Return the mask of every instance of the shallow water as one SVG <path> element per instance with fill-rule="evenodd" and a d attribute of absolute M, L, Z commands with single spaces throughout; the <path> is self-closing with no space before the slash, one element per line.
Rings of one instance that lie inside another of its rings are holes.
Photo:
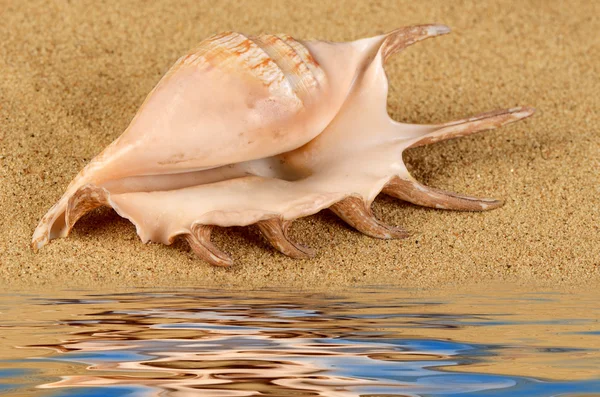
<path fill-rule="evenodd" d="M 0 394 L 22 396 L 442 396 L 600 396 L 600 307 L 597 294 L 528 293 L 519 295 L 496 291 L 462 295 L 416 292 L 381 288 L 349 293 L 262 291 L 184 290 L 169 291 L 135 290 L 106 293 L 70 290 L 59 293 L 6 293 L 0 297 Z"/>

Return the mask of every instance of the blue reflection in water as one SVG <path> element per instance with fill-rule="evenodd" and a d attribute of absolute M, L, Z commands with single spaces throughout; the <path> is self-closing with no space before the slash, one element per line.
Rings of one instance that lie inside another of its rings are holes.
<path fill-rule="evenodd" d="M 470 373 L 449 373 L 439 369 L 465 364 L 479 355 L 492 354 L 493 347 L 438 340 L 383 339 L 377 340 L 343 339 L 299 339 L 296 344 L 258 337 L 228 336 L 206 342 L 174 340 L 134 341 L 136 351 L 112 351 L 74 352 L 42 359 L 48 360 L 91 364 L 141 362 L 152 365 L 145 367 L 149 371 L 161 369 L 160 360 L 170 355 L 181 354 L 183 358 L 179 361 L 188 363 L 188 375 L 194 374 L 192 362 L 200 363 L 199 368 L 214 365 L 221 371 L 206 371 L 203 375 L 212 374 L 214 380 L 220 376 L 240 385 L 255 377 L 262 369 L 261 380 L 277 381 L 279 375 L 269 376 L 270 368 L 260 368 L 259 363 L 270 362 L 277 368 L 279 361 L 293 361 L 299 367 L 298 371 L 288 370 L 280 379 L 294 377 L 296 393 L 303 389 L 318 391 L 323 387 L 311 384 L 311 378 L 317 374 L 327 377 L 329 381 L 348 391 L 345 395 L 352 396 L 380 394 L 404 396 L 520 396 L 543 397 L 596 392 L 600 390 L 600 381 L 550 382 L 521 377 Z M 107 387 L 97 388 L 75 387 L 61 390 L 56 396 L 141 396 L 149 392 L 149 388 L 132 385 L 125 387 Z M 373 358 L 369 355 L 395 352 L 404 354 L 411 353 L 428 358 L 435 354 L 445 358 L 441 360 L 422 360 L 400 361 L 390 361 Z M 225 390 L 220 382 L 210 388 L 199 379 L 183 388 L 191 391 L 200 385 L 207 392 L 211 390 L 217 395 L 231 387 L 230 382 Z M 257 360 L 257 364 L 249 377 L 236 373 L 242 367 L 252 368 L 252 360 Z M 186 373 L 186 369 L 166 365 L 162 369 L 180 369 L 180 375 Z M 218 366 L 218 359 L 227 360 L 229 368 Z M 326 389 L 319 395 L 328 396 Z M 204 325 L 198 324 L 199 328 L 207 329 Z M 236 366 L 236 361 L 245 363 Z M 221 327 L 229 331 L 232 327 Z M 265 354 L 268 350 L 276 353 Z"/>
<path fill-rule="evenodd" d="M 52 397 L 135 397 L 149 395 L 152 391 L 152 389 L 138 386 L 122 387 L 106 386 L 101 388 L 89 387 L 85 388 L 67 389 L 52 393 Z"/>
<path fill-rule="evenodd" d="M 19 386 L 19 383 L 14 383 L 9 380 L 14 379 L 28 375 L 31 371 L 23 369 L 15 369 L 7 368 L 5 369 L 0 369 L 0 394 L 5 394 Z"/>
<path fill-rule="evenodd" d="M 140 361 L 149 359 L 152 356 L 145 354 L 141 354 L 137 352 L 127 351 L 97 351 L 93 352 L 81 352 L 69 353 L 63 356 L 52 357 L 36 359 L 37 360 L 62 361 L 77 362 L 89 364 L 94 364 L 104 362 L 112 362 L 116 363 L 121 362 Z"/>
<path fill-rule="evenodd" d="M 214 297 L 205 301 L 199 296 L 156 294 L 135 294 L 126 296 L 88 296 L 84 299 L 34 300 L 36 305 L 98 305 L 108 302 L 113 310 L 97 310 L 72 318 L 62 318 L 45 325 L 51 333 L 53 325 L 72 327 L 73 332 L 64 336 L 62 344 L 29 346 L 54 349 L 54 354 L 15 360 L 0 360 L 0 394 L 16 393 L 35 396 L 204 396 L 358 396 L 373 395 L 425 397 L 430 396 L 532 397 L 575 396 L 600 392 L 600 379 L 561 381 L 518 376 L 469 372 L 469 365 L 499 358 L 506 347 L 441 339 L 405 337 L 397 330 L 432 329 L 480 327 L 515 324 L 524 327 L 527 322 L 492 319 L 478 314 L 463 315 L 439 313 L 427 314 L 401 313 L 407 302 L 377 307 L 390 313 L 366 313 L 364 309 L 374 309 L 372 305 L 329 299 L 321 307 L 257 298 L 245 305 L 238 299 L 235 304 L 219 306 L 214 303 L 220 300 L 227 301 L 227 297 Z M 544 348 L 523 346 L 524 349 L 546 355 L 572 353 L 583 354 L 591 350 L 549 346 Z M 593 319 L 570 320 L 574 323 L 593 323 Z M 561 320 L 544 320 L 536 323 L 550 325 Z M 41 369 L 52 366 L 51 374 Z M 593 335 L 600 331 L 578 332 Z M 13 326 L 26 327 L 15 320 Z"/>

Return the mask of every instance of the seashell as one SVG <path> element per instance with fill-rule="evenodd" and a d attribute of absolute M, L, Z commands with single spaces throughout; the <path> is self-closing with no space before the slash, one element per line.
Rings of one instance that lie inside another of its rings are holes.
<path fill-rule="evenodd" d="M 461 120 L 435 125 L 416 125 L 397 122 L 389 117 L 386 110 L 388 84 L 383 66 L 386 58 L 410 45 L 427 38 L 449 33 L 449 28 L 442 25 L 423 25 L 401 28 L 380 36 L 344 43 L 296 40 L 284 34 L 251 36 L 229 32 L 210 37 L 178 60 L 150 93 L 124 133 L 88 164 L 73 180 L 62 197 L 41 220 L 33 236 L 33 246 L 36 250 L 55 238 L 64 237 L 84 214 L 100 206 L 109 206 L 134 224 L 142 241 L 171 244 L 177 236 L 183 236 L 197 255 L 213 265 L 231 265 L 232 259 L 212 244 L 210 238 L 214 226 L 244 226 L 256 224 L 275 249 L 296 259 L 312 257 L 313 251 L 290 240 L 287 231 L 293 221 L 328 208 L 357 230 L 372 237 L 384 239 L 407 237 L 403 229 L 382 224 L 371 212 L 371 203 L 380 192 L 423 206 L 444 209 L 478 211 L 499 207 L 502 203 L 497 200 L 464 196 L 424 186 L 410 175 L 402 160 L 402 152 L 406 149 L 495 128 L 531 115 L 534 109 L 522 107 L 496 111 Z"/>

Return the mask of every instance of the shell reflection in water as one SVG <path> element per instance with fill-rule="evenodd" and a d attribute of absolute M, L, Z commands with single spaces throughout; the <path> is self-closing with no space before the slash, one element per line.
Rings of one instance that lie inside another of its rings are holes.
<path fill-rule="evenodd" d="M 118 386 L 147 386 L 174 396 L 240 396 L 273 395 L 352 397 L 368 394 L 418 395 L 434 393 L 466 393 L 514 386 L 516 382 L 511 379 L 482 375 L 476 378 L 460 374 L 443 374 L 429 368 L 440 366 L 453 366 L 459 363 L 451 358 L 464 350 L 475 350 L 472 346 L 450 342 L 437 344 L 438 352 L 428 351 L 417 341 L 398 341 L 391 343 L 363 340 L 294 338 L 293 333 L 267 336 L 260 334 L 243 336 L 233 332 L 218 331 L 218 335 L 202 336 L 200 340 L 150 341 L 111 341 L 85 342 L 61 345 L 61 351 L 80 352 L 64 359 L 92 364 L 88 369 L 104 372 L 118 371 L 118 375 L 80 375 L 64 377 L 61 381 L 45 384 L 43 388 Z M 151 358 L 121 362 L 111 361 L 112 352 L 115 359 L 124 359 L 118 351 L 136 351 Z M 105 355 L 100 354 L 94 361 L 92 352 L 111 352 Z"/>
<path fill-rule="evenodd" d="M 53 317 L 51 330 L 64 336 L 62 342 L 29 344 L 28 348 L 53 349 L 56 353 L 39 357 L 32 363 L 38 368 L 53 368 L 38 378 L 37 390 L 52 389 L 51 396 L 118 396 L 132 394 L 138 396 L 354 396 L 388 395 L 401 396 L 457 395 L 484 392 L 490 396 L 512 396 L 521 392 L 528 396 L 549 397 L 560 391 L 571 396 L 600 389 L 600 354 L 589 332 L 598 332 L 589 316 L 576 323 L 572 304 L 562 311 L 536 300 L 526 301 L 526 305 L 512 305 L 516 314 L 504 315 L 505 300 L 497 306 L 481 306 L 481 300 L 469 301 L 463 297 L 447 304 L 393 293 L 365 293 L 350 297 L 310 294 L 255 292 L 229 295 L 219 291 L 206 291 L 193 294 L 133 294 L 93 296 L 82 299 L 48 300 L 47 305 L 65 317 Z M 547 325 L 551 324 L 553 341 L 535 339 L 548 334 Z M 472 312 L 475 307 L 495 311 L 495 315 Z M 47 307 L 36 305 L 36 313 L 48 313 Z M 553 381 L 536 379 L 541 373 L 548 378 L 563 379 Z M 590 303 L 580 298 L 582 308 Z M 572 336 L 574 331 L 581 333 L 575 340 Z M 567 348 L 574 340 L 580 345 Z M 596 315 L 585 308 L 587 316 Z"/>

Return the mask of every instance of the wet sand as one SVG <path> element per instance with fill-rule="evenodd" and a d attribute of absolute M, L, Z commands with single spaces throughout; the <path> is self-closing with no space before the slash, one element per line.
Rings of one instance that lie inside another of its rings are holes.
<path fill-rule="evenodd" d="M 532 1 L 416 3 L 412 1 L 306 1 L 301 3 L 263 0 L 250 2 L 218 1 L 155 2 L 133 1 L 0 1 L 0 229 L 0 284 L 28 287 L 126 285 L 146 286 L 189 285 L 255 287 L 267 286 L 330 287 L 379 284 L 449 288 L 462 285 L 495 283 L 535 287 L 594 288 L 600 282 L 600 131 L 600 35 L 600 3 L 583 1 L 565 3 Z M 40 218 L 59 197 L 76 173 L 124 130 L 149 91 L 179 56 L 215 31 L 235 30 L 247 33 L 284 32 L 296 37 L 344 41 L 379 34 L 400 26 L 424 23 L 445 23 L 454 33 L 420 43 L 395 56 L 386 67 L 390 81 L 389 112 L 396 120 L 417 123 L 444 122 L 494 109 L 528 105 L 538 109 L 533 118 L 486 133 L 415 149 L 404 154 L 412 175 L 427 185 L 471 195 L 505 199 L 504 207 L 485 213 L 450 212 L 413 206 L 382 195 L 375 203 L 374 211 L 384 222 L 403 226 L 412 233 L 407 240 L 381 241 L 358 234 L 327 210 L 294 223 L 291 237 L 319 251 L 313 260 L 291 260 L 272 250 L 254 227 L 218 230 L 214 242 L 233 256 L 237 264 L 228 269 L 214 268 L 196 258 L 183 241 L 170 246 L 141 244 L 132 225 L 107 208 L 95 211 L 78 222 L 69 238 L 56 240 L 35 254 L 30 248 L 31 235 Z"/>

